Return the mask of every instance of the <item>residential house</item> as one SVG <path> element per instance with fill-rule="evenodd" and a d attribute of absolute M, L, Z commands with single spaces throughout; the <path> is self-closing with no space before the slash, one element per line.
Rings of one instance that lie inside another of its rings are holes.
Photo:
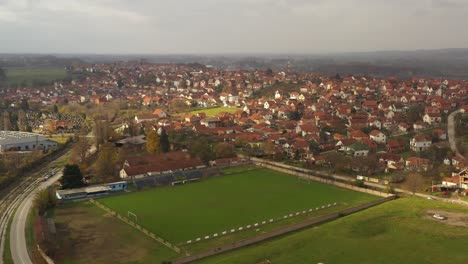
<path fill-rule="evenodd" d="M 440 113 L 426 113 L 423 117 L 423 121 L 428 124 L 431 125 L 436 125 L 440 123 L 442 119 Z"/>
<path fill-rule="evenodd" d="M 210 128 L 214 128 L 220 125 L 220 119 L 216 117 L 213 118 L 205 118 L 201 120 L 200 119 L 200 124 L 206 127 Z"/>
<path fill-rule="evenodd" d="M 386 135 L 380 131 L 378 130 L 372 130 L 369 135 L 372 140 L 379 144 L 385 144 L 386 142 Z"/>
<path fill-rule="evenodd" d="M 156 109 L 152 114 L 157 116 L 161 118 L 166 118 L 167 116 L 167 114 L 161 109 Z"/>
<path fill-rule="evenodd" d="M 354 143 L 348 147 L 351 150 L 347 153 L 357 157 L 364 157 L 368 156 L 369 150 L 368 146 L 365 144 L 361 142 L 356 142 Z"/>
<path fill-rule="evenodd" d="M 415 136 L 410 140 L 410 147 L 412 151 L 419 152 L 424 151 L 430 148 L 432 144 L 432 140 L 430 136 L 422 134 L 419 134 Z"/>
<path fill-rule="evenodd" d="M 389 153 L 399 153 L 405 151 L 407 144 L 404 139 L 391 139 L 387 141 L 387 149 Z"/>
<path fill-rule="evenodd" d="M 405 164 L 407 169 L 413 171 L 426 171 L 430 169 L 431 169 L 431 164 L 430 160 L 422 158 L 416 157 L 411 157 L 407 159 Z"/>

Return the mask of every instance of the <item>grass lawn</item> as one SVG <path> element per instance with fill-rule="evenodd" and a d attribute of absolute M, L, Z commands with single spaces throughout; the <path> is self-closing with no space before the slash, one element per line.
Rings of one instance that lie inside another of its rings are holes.
<path fill-rule="evenodd" d="M 221 107 L 217 107 L 202 109 L 187 112 L 191 114 L 204 113 L 208 116 L 206 117 L 212 117 L 217 115 L 223 112 L 232 113 L 234 113 L 240 110 L 239 108 L 235 108 L 223 107 L 219 106 Z M 182 113 L 177 115 L 184 115 L 188 113 Z"/>
<path fill-rule="evenodd" d="M 138 216 L 138 222 L 152 232 L 174 243 L 179 243 L 231 229 L 244 226 L 273 218 L 278 218 L 284 215 L 336 202 L 348 207 L 378 199 L 377 197 L 316 182 L 307 182 L 285 174 L 266 169 L 256 169 L 201 181 L 201 182 L 178 186 L 169 186 L 100 199 L 100 202 L 125 216 L 129 210 Z"/>
<path fill-rule="evenodd" d="M 468 228 L 449 225 L 445 222 L 436 221 L 427 216 L 427 209 L 463 212 L 468 213 L 468 208 L 425 199 L 411 197 L 395 200 L 337 220 L 320 226 L 289 235 L 254 246 L 199 261 L 200 264 L 219 264 L 223 263 L 236 264 L 272 263 L 292 264 L 315 263 L 444 263 L 468 263 L 468 252 L 466 246 L 468 242 Z"/>
<path fill-rule="evenodd" d="M 27 86 L 31 86 L 35 83 L 50 83 L 56 80 L 65 78 L 67 74 L 65 68 L 7 68 L 7 73 L 6 73 L 9 85 L 21 85 L 26 84 Z"/>
<path fill-rule="evenodd" d="M 67 136 L 61 136 L 57 137 L 51 137 L 47 139 L 49 139 L 58 143 L 58 144 L 62 144 L 62 145 L 66 143 L 69 139 L 71 137 Z"/>
<path fill-rule="evenodd" d="M 99 263 L 109 263 L 147 264 L 160 263 L 176 257 L 176 253 L 154 241 L 114 217 L 107 215 L 105 211 L 88 202 L 83 201 L 70 203 L 57 207 L 53 213 L 55 217 L 59 249 L 52 257 L 56 263 L 76 264 Z"/>

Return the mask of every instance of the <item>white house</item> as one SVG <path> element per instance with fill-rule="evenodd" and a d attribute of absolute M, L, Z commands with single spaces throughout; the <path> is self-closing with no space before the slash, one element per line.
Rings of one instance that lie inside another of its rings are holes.
<path fill-rule="evenodd" d="M 418 152 L 424 151 L 430 148 L 432 144 L 432 140 L 428 135 L 424 135 L 420 134 L 413 137 L 410 141 L 410 147 L 413 151 Z"/>
<path fill-rule="evenodd" d="M 369 135 L 371 139 L 375 142 L 379 144 L 385 144 L 386 142 L 386 135 L 380 131 L 378 130 L 372 130 Z"/>
<path fill-rule="evenodd" d="M 437 113 L 426 113 L 423 117 L 423 121 L 428 124 L 432 125 L 435 124 L 439 124 L 441 121 L 441 115 Z"/>

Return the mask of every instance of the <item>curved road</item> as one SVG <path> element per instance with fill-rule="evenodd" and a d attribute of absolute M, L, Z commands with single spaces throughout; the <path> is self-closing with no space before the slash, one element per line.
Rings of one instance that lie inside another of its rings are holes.
<path fill-rule="evenodd" d="M 10 244 L 11 252 L 14 263 L 29 264 L 33 264 L 29 256 L 26 241 L 26 236 L 25 232 L 28 215 L 32 205 L 35 196 L 37 192 L 46 188 L 51 185 L 56 181 L 62 176 L 62 171 L 61 171 L 46 181 L 41 183 L 38 187 L 31 191 L 24 200 L 20 204 L 14 217 L 12 222 L 10 234 Z"/>
<path fill-rule="evenodd" d="M 53 161 L 44 164 L 40 166 L 33 172 L 23 176 L 21 181 L 16 186 L 12 187 L 0 197 L 0 211 L 1 215 L 0 220 L 0 264 L 4 264 L 3 255 L 5 243 L 10 243 L 11 254 L 15 263 L 19 264 L 28 263 L 32 263 L 29 257 L 25 241 L 25 229 L 27 217 L 35 194 L 38 190 L 46 187 L 50 185 L 61 177 L 61 170 L 53 169 L 57 173 L 47 181 L 43 182 L 43 175 L 47 172 L 51 172 L 52 168 L 56 167 L 57 162 L 65 158 L 70 154 L 70 149 L 58 155 Z M 6 240 L 7 229 L 11 220 L 10 242 Z"/>

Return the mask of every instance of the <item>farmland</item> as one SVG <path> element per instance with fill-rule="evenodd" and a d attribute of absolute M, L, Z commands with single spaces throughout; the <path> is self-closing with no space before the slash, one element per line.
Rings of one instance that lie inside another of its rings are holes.
<path fill-rule="evenodd" d="M 56 80 L 59 80 L 65 78 L 67 74 L 65 69 L 61 68 L 7 68 L 6 75 L 8 84 L 14 86 L 23 86 L 27 87 L 36 86 L 41 86 L 49 84 Z"/>
<path fill-rule="evenodd" d="M 304 181 L 288 175 L 266 169 L 256 169 L 245 171 L 230 171 L 232 174 L 206 180 L 196 183 L 174 187 L 170 186 L 100 199 L 99 201 L 122 215 L 127 216 L 128 210 L 137 215 L 139 224 L 165 239 L 177 244 L 203 236 L 251 224 L 285 215 L 335 202 L 339 204 L 333 210 L 338 210 L 378 199 L 378 197 L 347 190 L 321 183 Z M 322 212 L 329 213 L 329 209 Z M 282 224 L 291 224 L 291 222 L 286 222 Z"/>
<path fill-rule="evenodd" d="M 232 264 L 271 263 L 412 263 L 466 263 L 468 259 L 466 248 L 468 241 L 468 231 L 466 227 L 449 225 L 448 222 L 432 220 L 427 212 L 436 210 L 468 213 L 468 209 L 463 207 L 419 198 L 403 198 L 327 223 L 315 228 L 309 229 L 254 246 L 197 262 L 201 264 L 209 264 L 228 263 Z"/>

